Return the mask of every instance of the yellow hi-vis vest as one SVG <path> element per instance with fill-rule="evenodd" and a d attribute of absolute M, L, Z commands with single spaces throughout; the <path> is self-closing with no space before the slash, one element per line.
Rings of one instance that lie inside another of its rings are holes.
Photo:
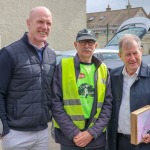
<path fill-rule="evenodd" d="M 84 129 L 85 125 L 85 121 L 83 111 L 82 106 L 80 102 L 80 98 L 78 93 L 78 89 L 76 81 L 75 71 L 74 64 L 74 59 L 72 58 L 63 58 L 62 61 L 62 84 L 63 98 L 64 108 L 66 112 L 70 117 L 75 125 L 80 129 Z M 102 63 L 98 69 L 97 90 L 97 111 L 89 127 L 93 126 L 97 119 L 101 111 L 101 110 L 104 100 L 106 88 L 107 70 L 107 69 L 106 65 Z M 59 128 L 59 126 L 54 119 L 54 126 L 55 128 Z"/>

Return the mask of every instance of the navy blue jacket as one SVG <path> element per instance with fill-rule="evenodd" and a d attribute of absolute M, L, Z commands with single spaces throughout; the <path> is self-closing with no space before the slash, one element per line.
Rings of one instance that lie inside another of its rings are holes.
<path fill-rule="evenodd" d="M 117 150 L 117 137 L 118 121 L 119 111 L 122 98 L 123 84 L 123 76 L 122 74 L 123 66 L 112 70 L 110 74 L 111 76 L 112 89 L 113 99 L 113 110 L 111 119 L 109 124 L 108 133 L 108 142 L 109 150 Z M 140 69 L 139 73 L 136 80 L 135 81 L 131 87 L 130 92 L 130 111 L 132 112 L 146 105 L 150 105 L 150 66 L 149 68 L 146 64 L 142 63 Z M 150 149 L 150 144 L 141 144 L 140 147 L 142 148 L 146 147 L 148 149 L 143 149 L 141 150 L 146 150 Z"/>
<path fill-rule="evenodd" d="M 48 45 L 45 46 L 43 50 L 43 60 L 41 63 L 35 48 L 29 43 L 28 38 L 26 32 L 23 37 L 19 40 L 2 49 L 0 53 L 0 117 L 2 121 L 3 125 L 3 136 L 9 132 L 9 128 L 16 130 L 23 131 L 37 131 L 45 129 L 47 126 L 48 121 L 50 121 L 51 117 L 50 113 L 49 113 L 51 105 L 51 83 L 56 63 L 56 59 L 54 51 L 53 51 L 47 47 Z"/>

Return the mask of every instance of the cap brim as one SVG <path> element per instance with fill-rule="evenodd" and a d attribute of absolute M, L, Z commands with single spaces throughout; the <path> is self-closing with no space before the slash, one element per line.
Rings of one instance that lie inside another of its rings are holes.
<path fill-rule="evenodd" d="M 83 37 L 79 37 L 75 40 L 77 41 L 86 40 L 91 40 L 96 41 L 97 39 L 93 37 L 87 36 L 81 36 Z"/>

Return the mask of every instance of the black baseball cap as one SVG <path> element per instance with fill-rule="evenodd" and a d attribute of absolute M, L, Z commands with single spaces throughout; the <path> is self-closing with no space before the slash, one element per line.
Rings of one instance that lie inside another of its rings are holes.
<path fill-rule="evenodd" d="M 87 40 L 91 40 L 96 41 L 97 39 L 95 33 L 93 31 L 86 29 L 84 29 L 80 31 L 77 33 L 76 41 Z"/>

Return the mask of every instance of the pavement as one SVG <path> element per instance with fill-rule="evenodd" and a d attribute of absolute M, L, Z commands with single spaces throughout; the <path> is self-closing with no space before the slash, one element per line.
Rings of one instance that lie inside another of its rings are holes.
<path fill-rule="evenodd" d="M 49 150 L 60 150 L 60 148 L 59 144 L 55 143 L 54 139 L 51 137 L 51 123 L 49 123 L 49 129 L 50 139 L 49 146 Z M 1 143 L 1 139 L 0 142 L 0 150 L 2 150 Z"/>

